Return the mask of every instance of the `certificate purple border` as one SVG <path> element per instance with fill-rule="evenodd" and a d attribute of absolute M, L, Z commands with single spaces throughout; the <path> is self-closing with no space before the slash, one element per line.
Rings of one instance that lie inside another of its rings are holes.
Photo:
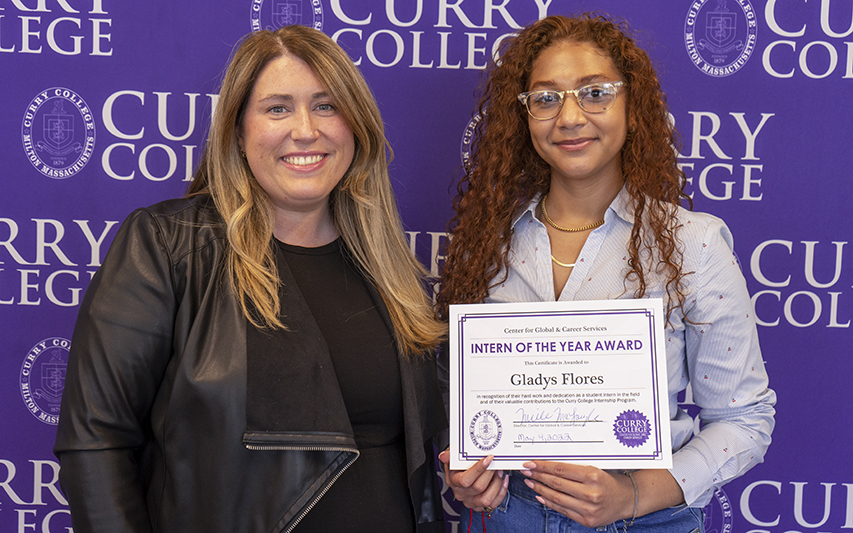
<path fill-rule="evenodd" d="M 459 314 L 457 323 L 458 339 L 457 347 L 459 351 L 457 359 L 458 363 L 458 415 L 460 422 L 465 420 L 463 415 L 464 397 L 464 362 L 463 351 L 465 334 L 464 327 L 466 322 L 473 319 L 499 317 L 503 318 L 526 317 L 588 316 L 644 314 L 648 320 L 649 337 L 652 353 L 650 358 L 653 390 L 657 391 L 659 386 L 656 368 L 658 361 L 658 348 L 656 344 L 655 325 L 656 316 L 653 310 L 648 308 L 640 309 L 618 309 L 595 311 L 572 311 L 540 312 L 536 311 L 504 313 L 489 313 L 483 312 Z M 591 455 L 536 455 L 536 459 L 546 459 L 562 461 L 585 460 L 607 461 L 611 460 L 658 461 L 663 453 L 662 444 L 660 412 L 662 411 L 661 400 L 655 392 L 653 396 L 654 411 L 652 415 L 654 422 L 654 437 L 655 451 L 649 454 Z M 478 454 L 468 453 L 465 446 L 464 431 L 460 431 L 457 448 L 462 459 L 468 461 L 475 461 L 487 456 L 486 454 Z M 523 460 L 529 458 L 529 454 L 518 455 L 494 454 L 494 460 Z M 672 446 L 668 441 L 665 446 Z"/>

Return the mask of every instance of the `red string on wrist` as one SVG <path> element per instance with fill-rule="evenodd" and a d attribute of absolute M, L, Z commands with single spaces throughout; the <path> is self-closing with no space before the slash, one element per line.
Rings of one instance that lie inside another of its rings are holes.
<path fill-rule="evenodd" d="M 470 533 L 471 529 L 471 524 L 473 521 L 473 509 L 469 509 L 469 523 L 467 531 L 467 533 Z M 485 524 L 486 516 L 485 511 L 482 511 L 482 513 L 483 533 L 486 533 L 486 528 Z"/>

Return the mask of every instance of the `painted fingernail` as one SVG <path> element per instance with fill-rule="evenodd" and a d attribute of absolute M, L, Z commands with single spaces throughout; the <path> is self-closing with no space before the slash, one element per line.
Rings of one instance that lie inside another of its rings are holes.
<path fill-rule="evenodd" d="M 520 472 L 524 475 L 529 477 L 532 476 L 532 472 L 529 470 L 521 470 Z"/>
<path fill-rule="evenodd" d="M 508 487 L 509 479 L 509 475 L 508 475 L 504 477 L 503 482 L 503 487 L 506 488 Z"/>
<path fill-rule="evenodd" d="M 524 481 L 527 486 L 531 489 L 534 489 L 534 483 L 530 480 L 529 479 Z"/>
<path fill-rule="evenodd" d="M 536 496 L 536 500 L 543 505 L 545 505 L 545 502 L 543 498 L 539 496 Z"/>
<path fill-rule="evenodd" d="M 536 468 L 536 463 L 532 462 L 527 462 L 522 464 L 523 467 L 531 470 Z"/>
<path fill-rule="evenodd" d="M 490 456 L 487 456 L 483 463 L 486 466 L 490 465 L 492 462 L 494 458 L 494 456 L 492 455 L 488 455 Z"/>

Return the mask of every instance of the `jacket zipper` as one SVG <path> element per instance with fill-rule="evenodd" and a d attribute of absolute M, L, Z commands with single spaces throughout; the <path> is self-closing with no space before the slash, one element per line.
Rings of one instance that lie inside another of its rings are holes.
<path fill-rule="evenodd" d="M 282 533 L 290 533 L 298 524 L 327 492 L 337 480 L 354 462 L 360 456 L 360 452 L 354 448 L 330 446 L 332 447 L 316 446 L 295 446 L 273 445 L 257 445 L 244 443 L 247 449 L 255 451 L 335 451 L 350 452 L 355 454 L 352 458 L 347 461 L 339 471 L 312 500 L 300 514 L 294 519 L 289 527 L 285 529 Z"/>

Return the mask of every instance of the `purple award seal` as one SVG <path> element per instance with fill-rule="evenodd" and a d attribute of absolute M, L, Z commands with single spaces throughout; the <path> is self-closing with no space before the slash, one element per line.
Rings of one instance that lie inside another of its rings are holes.
<path fill-rule="evenodd" d="M 614 432 L 618 441 L 622 444 L 629 447 L 637 447 L 645 443 L 649 438 L 651 431 L 651 425 L 648 419 L 640 412 L 633 410 L 628 410 L 618 415 L 614 424 Z"/>
<path fill-rule="evenodd" d="M 469 425 L 469 435 L 474 445 L 480 450 L 487 451 L 494 449 L 500 441 L 502 434 L 502 426 L 498 417 L 494 412 L 487 410 L 483 410 L 476 414 L 472 419 Z"/>

